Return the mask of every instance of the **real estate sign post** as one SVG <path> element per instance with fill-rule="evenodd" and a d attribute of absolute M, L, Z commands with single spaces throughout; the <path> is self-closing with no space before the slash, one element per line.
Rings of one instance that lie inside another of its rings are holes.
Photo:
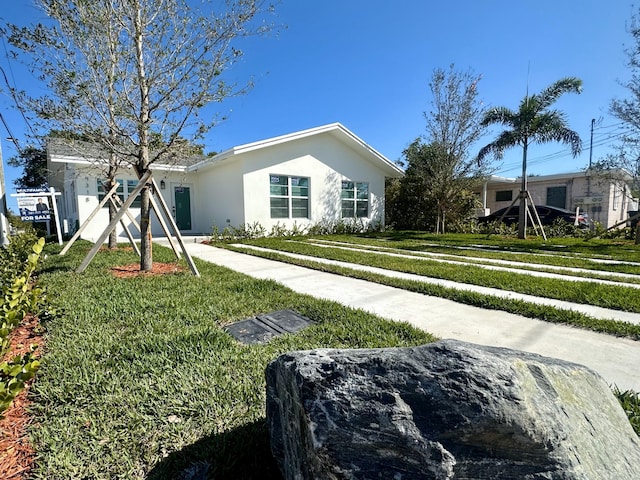
<path fill-rule="evenodd" d="M 59 244 L 62 245 L 62 236 L 57 208 L 56 197 L 62 194 L 55 192 L 54 187 L 48 188 L 45 187 L 41 188 L 20 188 L 16 190 L 17 194 L 10 194 L 14 197 L 17 197 L 17 201 L 21 219 L 26 222 L 46 222 L 48 233 L 50 233 L 51 211 L 52 209 Z"/>

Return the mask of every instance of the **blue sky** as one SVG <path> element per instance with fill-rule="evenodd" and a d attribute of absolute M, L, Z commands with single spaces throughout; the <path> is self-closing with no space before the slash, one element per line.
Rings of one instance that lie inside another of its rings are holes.
<path fill-rule="evenodd" d="M 599 120 L 594 135 L 594 161 L 608 152 L 620 131 L 619 121 L 608 114 L 611 98 L 628 96 L 618 82 L 630 78 L 624 47 L 633 43 L 626 29 L 634 9 L 626 0 L 392 0 L 283 0 L 276 6 L 276 22 L 285 26 L 276 34 L 243 43 L 244 59 L 230 74 L 241 80 L 253 75 L 255 86 L 247 95 L 216 106 L 216 111 L 229 118 L 211 131 L 205 140 L 206 151 L 221 151 L 230 147 L 338 121 L 392 161 L 398 160 L 409 143 L 425 132 L 424 112 L 430 109 L 429 81 L 434 68 L 447 68 L 452 63 L 460 70 L 472 70 L 483 77 L 477 89 L 484 104 L 516 109 L 528 86 L 531 94 L 566 76 L 575 76 L 583 80 L 584 93 L 562 97 L 555 105 L 566 113 L 570 126 L 580 134 L 585 147 L 581 156 L 573 160 L 566 146 L 555 144 L 531 146 L 529 153 L 529 174 L 563 173 L 583 169 L 588 165 L 591 118 Z M 5 1 L 1 15 L 3 20 L 21 24 L 43 19 L 30 0 Z M 0 91 L 0 109 L 14 135 L 23 142 L 26 126 L 5 91 Z M 34 89 L 37 84 L 17 64 L 6 59 L 1 45 L 0 63 L 14 83 Z M 512 149 L 496 165 L 496 174 L 517 177 L 521 168 L 521 150 Z M 0 139 L 5 159 L 17 154 L 14 146 L 6 140 L 7 133 L 0 124 Z M 7 188 L 20 172 L 5 166 Z M 495 138 L 496 129 L 479 144 L 478 148 Z"/>

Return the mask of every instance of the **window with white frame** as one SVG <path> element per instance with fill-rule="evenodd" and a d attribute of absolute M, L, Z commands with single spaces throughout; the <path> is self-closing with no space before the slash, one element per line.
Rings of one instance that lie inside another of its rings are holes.
<path fill-rule="evenodd" d="M 621 190 L 620 186 L 614 183 L 613 188 L 613 195 L 612 208 L 614 211 L 618 210 L 619 206 L 620 206 Z"/>
<path fill-rule="evenodd" d="M 117 179 L 116 181 L 119 185 L 117 191 L 118 196 L 123 203 L 125 200 L 135 188 L 139 182 L 136 180 L 129 180 Z M 101 201 L 103 200 L 106 193 L 103 181 L 105 180 L 98 179 L 97 182 L 98 200 Z M 138 195 L 131 205 L 131 208 L 140 208 L 141 204 L 140 195 Z M 108 202 L 106 202 L 103 208 L 108 208 Z"/>
<path fill-rule="evenodd" d="M 341 204 L 342 218 L 364 218 L 369 216 L 369 184 L 365 182 L 342 181 L 341 196 Z"/>
<path fill-rule="evenodd" d="M 309 178 L 305 177 L 278 175 L 269 174 L 270 182 L 270 214 L 271 218 L 309 218 Z"/>
<path fill-rule="evenodd" d="M 127 197 L 131 194 L 138 184 L 140 182 L 137 180 L 128 180 L 126 181 L 127 191 Z M 138 194 L 131 205 L 131 208 L 141 208 L 141 196 L 142 195 Z"/>

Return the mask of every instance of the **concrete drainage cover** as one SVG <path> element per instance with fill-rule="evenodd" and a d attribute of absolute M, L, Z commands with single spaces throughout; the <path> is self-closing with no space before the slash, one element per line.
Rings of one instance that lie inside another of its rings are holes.
<path fill-rule="evenodd" d="M 224 327 L 225 330 L 240 342 L 246 344 L 256 344 L 265 343 L 277 336 L 288 333 L 294 333 L 314 323 L 311 320 L 292 310 L 280 310 L 240 321 Z"/>

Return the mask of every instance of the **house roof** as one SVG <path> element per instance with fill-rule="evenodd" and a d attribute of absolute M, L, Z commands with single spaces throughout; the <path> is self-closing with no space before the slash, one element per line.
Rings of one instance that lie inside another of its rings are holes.
<path fill-rule="evenodd" d="M 358 151 L 384 171 L 389 177 L 398 177 L 404 174 L 403 170 L 365 142 L 341 124 L 339 122 L 266 139 L 233 147 L 218 154 L 212 157 L 205 158 L 200 162 L 190 165 L 187 170 L 191 171 L 221 162 L 231 160 L 242 154 L 279 145 L 298 140 L 322 134 L 328 134 Z"/>
<path fill-rule="evenodd" d="M 232 161 L 242 154 L 263 149 L 322 134 L 328 134 L 359 152 L 370 161 L 378 166 L 388 177 L 399 177 L 403 175 L 403 170 L 338 122 L 326 125 L 266 139 L 233 147 L 214 156 L 194 156 L 187 158 L 177 159 L 164 163 L 155 163 L 153 168 L 159 170 L 177 170 L 191 172 L 209 166 L 214 166 L 220 162 Z M 95 146 L 82 142 L 72 142 L 59 139 L 52 139 L 47 146 L 50 159 L 55 162 L 88 164 L 98 162 L 106 157 L 106 151 Z"/>
<path fill-rule="evenodd" d="M 558 181 L 565 181 L 580 177 L 585 177 L 590 176 L 595 177 L 599 175 L 599 174 L 595 172 L 591 173 L 587 170 L 580 170 L 582 171 L 544 175 L 527 175 L 527 183 Z M 522 176 L 513 178 L 497 176 L 492 176 L 486 179 L 486 184 L 493 185 L 511 183 L 520 183 Z M 627 171 L 620 169 L 615 169 L 608 172 L 618 176 L 623 179 L 631 180 L 632 176 Z"/>
<path fill-rule="evenodd" d="M 105 148 L 90 142 L 81 141 L 58 138 L 50 138 L 47 143 L 47 153 L 52 162 L 89 164 L 105 162 L 109 152 Z M 183 169 L 202 160 L 205 156 L 198 155 L 186 157 L 173 157 L 170 161 L 156 164 L 159 169 Z M 127 152 L 123 152 L 122 157 L 133 156 Z"/>

